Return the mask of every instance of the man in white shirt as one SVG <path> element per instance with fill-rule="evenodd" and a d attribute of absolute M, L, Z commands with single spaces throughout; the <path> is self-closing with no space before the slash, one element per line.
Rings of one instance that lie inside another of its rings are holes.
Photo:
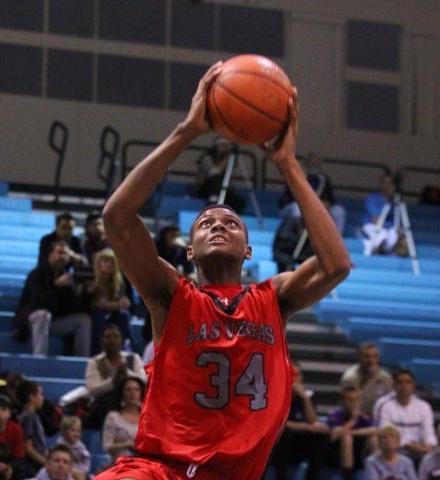
<path fill-rule="evenodd" d="M 415 387 L 415 378 L 412 372 L 407 369 L 399 369 L 393 375 L 395 396 L 389 395 L 386 400 L 379 399 L 380 404 L 375 410 L 375 422 L 377 426 L 382 427 L 389 425 L 393 425 L 399 430 L 400 436 L 400 446 L 404 453 L 411 457 L 417 464 L 426 453 L 430 452 L 437 443 L 437 439 L 434 430 L 434 421 L 432 408 L 427 402 L 414 395 Z"/>

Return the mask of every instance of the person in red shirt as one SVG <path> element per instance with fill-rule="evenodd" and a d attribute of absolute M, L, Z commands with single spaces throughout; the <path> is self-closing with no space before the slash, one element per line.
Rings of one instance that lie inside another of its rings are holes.
<path fill-rule="evenodd" d="M 20 459 L 23 459 L 25 452 L 25 447 L 23 431 L 20 425 L 10 419 L 11 415 L 11 401 L 6 395 L 0 395 L 0 478 L 8 480 L 12 477 L 14 465 L 18 465 Z"/>
<path fill-rule="evenodd" d="M 326 295 L 349 274 L 350 259 L 334 223 L 307 181 L 295 156 L 297 125 L 297 93 L 293 88 L 289 108 L 291 121 L 275 147 L 268 152 L 269 158 L 276 164 L 295 195 L 302 212 L 316 255 L 303 263 L 296 271 L 285 272 L 244 289 L 241 284 L 242 263 L 252 255 L 246 226 L 239 216 L 227 205 L 208 206 L 200 213 L 192 225 L 187 257 L 196 264 L 198 283 L 189 283 L 170 265 L 159 257 L 153 239 L 137 212 L 152 194 L 171 164 L 197 136 L 210 131 L 206 116 L 206 93 L 221 71 L 223 63 L 219 62 L 210 68 L 200 81 L 187 116 L 162 143 L 133 170 L 109 199 L 104 209 L 104 220 L 107 233 L 122 268 L 145 302 L 151 315 L 155 350 L 154 360 L 146 367 L 149 380 L 141 412 L 134 456 L 120 458 L 112 468 L 98 475 L 97 480 L 164 480 L 193 478 L 197 480 L 257 480 L 262 476 L 272 448 L 284 428 L 289 412 L 293 374 L 285 337 L 285 323 L 292 313 L 314 303 Z"/>

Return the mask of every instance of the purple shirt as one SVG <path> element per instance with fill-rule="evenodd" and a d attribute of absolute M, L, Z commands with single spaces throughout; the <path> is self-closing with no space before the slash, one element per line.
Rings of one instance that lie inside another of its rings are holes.
<path fill-rule="evenodd" d="M 351 417 L 347 411 L 344 408 L 340 407 L 329 413 L 327 421 L 328 426 L 332 429 L 343 425 L 349 421 Z M 357 417 L 354 426 L 351 428 L 354 429 L 367 428 L 372 426 L 372 421 L 370 417 L 364 413 L 360 413 Z"/>

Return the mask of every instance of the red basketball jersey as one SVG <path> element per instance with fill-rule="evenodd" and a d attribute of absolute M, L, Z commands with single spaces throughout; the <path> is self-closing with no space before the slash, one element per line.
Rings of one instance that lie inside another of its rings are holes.
<path fill-rule="evenodd" d="M 234 309 L 227 311 L 207 293 L 200 290 L 194 285 L 180 278 L 175 292 L 155 359 L 147 368 L 149 383 L 141 413 L 135 446 L 140 454 L 176 461 L 188 465 L 188 478 L 202 479 L 257 480 L 262 476 L 272 448 L 284 427 L 290 407 L 293 372 L 290 361 L 276 293 L 271 280 L 252 285 L 241 297 Z"/>

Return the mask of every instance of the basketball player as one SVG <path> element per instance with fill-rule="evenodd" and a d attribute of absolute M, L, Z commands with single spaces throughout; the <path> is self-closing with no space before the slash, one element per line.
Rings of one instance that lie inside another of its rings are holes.
<path fill-rule="evenodd" d="M 187 255 L 197 266 L 198 285 L 186 281 L 168 264 L 158 257 L 154 242 L 137 213 L 156 187 L 173 161 L 197 136 L 209 130 L 205 108 L 207 89 L 223 68 L 220 62 L 211 67 L 200 81 L 187 116 L 158 148 L 148 155 L 129 175 L 110 198 L 104 209 L 106 231 L 125 273 L 145 301 L 151 314 L 156 353 L 154 361 L 146 367 L 149 377 L 149 383 L 142 409 L 136 441 L 136 455 L 119 459 L 115 466 L 97 476 L 97 480 L 165 480 L 194 478 L 198 480 L 257 480 L 262 476 L 272 447 L 283 430 L 289 410 L 293 372 L 285 339 L 284 326 L 289 315 L 321 299 L 347 276 L 350 266 L 349 257 L 335 225 L 309 185 L 295 157 L 297 115 L 295 90 L 290 105 L 291 123 L 279 146 L 270 155 L 294 193 L 302 211 L 316 255 L 305 262 L 295 271 L 281 273 L 273 278 L 245 289 L 241 285 L 242 262 L 252 256 L 246 226 L 237 214 L 226 206 L 210 206 L 201 212 L 192 225 Z"/>

